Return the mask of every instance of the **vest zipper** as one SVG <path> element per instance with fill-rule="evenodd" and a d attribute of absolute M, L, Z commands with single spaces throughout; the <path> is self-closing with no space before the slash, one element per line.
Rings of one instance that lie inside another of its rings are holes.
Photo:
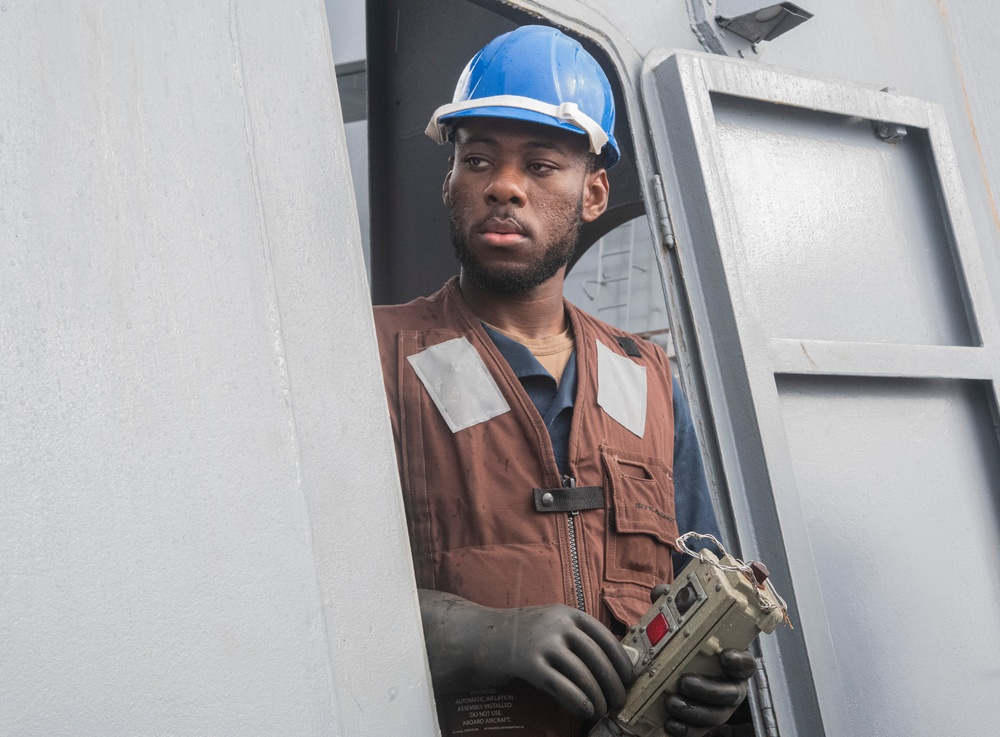
<path fill-rule="evenodd" d="M 579 610 L 586 611 L 576 534 L 575 518 L 580 511 L 571 511 L 567 517 L 567 521 L 572 570 L 577 606 Z M 568 476 L 562 476 L 563 488 L 575 488 L 575 478 Z"/>

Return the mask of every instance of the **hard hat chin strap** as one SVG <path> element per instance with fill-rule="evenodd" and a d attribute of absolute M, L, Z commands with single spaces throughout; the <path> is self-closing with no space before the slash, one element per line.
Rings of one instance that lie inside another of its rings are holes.
<path fill-rule="evenodd" d="M 570 102 L 554 105 L 531 98 L 513 95 L 498 95 L 442 105 L 435 110 L 425 130 L 426 135 L 441 145 L 448 140 L 450 124 L 439 122 L 441 118 L 462 111 L 486 107 L 503 107 L 527 110 L 545 115 L 570 123 L 578 128 L 588 136 L 591 153 L 599 154 L 610 139 L 608 135 L 595 120 L 581 111 L 576 103 Z"/>

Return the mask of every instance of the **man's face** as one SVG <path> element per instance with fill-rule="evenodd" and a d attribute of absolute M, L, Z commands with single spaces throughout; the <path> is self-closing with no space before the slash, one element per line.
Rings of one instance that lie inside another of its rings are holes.
<path fill-rule="evenodd" d="M 454 160 L 443 187 L 443 199 L 450 209 L 451 236 L 455 252 L 466 274 L 479 289 L 492 294 L 513 295 L 526 293 L 560 273 L 574 250 L 581 224 L 595 219 L 606 209 L 608 188 L 605 170 L 587 172 L 587 139 L 582 135 L 539 124 L 492 118 L 469 118 L 456 131 Z"/>

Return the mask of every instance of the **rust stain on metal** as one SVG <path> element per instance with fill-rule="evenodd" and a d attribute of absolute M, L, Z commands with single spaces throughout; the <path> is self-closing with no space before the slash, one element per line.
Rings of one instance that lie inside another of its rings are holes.
<path fill-rule="evenodd" d="M 996 228 L 1000 231 L 1000 213 L 997 206 L 976 125 L 962 67 L 956 51 L 956 45 L 953 31 L 949 22 L 946 0 L 934 0 L 945 21 L 945 27 L 956 73 L 961 87 L 966 115 L 979 160 L 981 175 L 983 181 Z"/>
<path fill-rule="evenodd" d="M 958 72 L 966 113 L 973 139 L 979 158 L 981 172 L 996 227 L 1000 231 L 1000 217 L 991 185 L 980 141 L 976 127 L 963 73 L 959 67 Z"/>

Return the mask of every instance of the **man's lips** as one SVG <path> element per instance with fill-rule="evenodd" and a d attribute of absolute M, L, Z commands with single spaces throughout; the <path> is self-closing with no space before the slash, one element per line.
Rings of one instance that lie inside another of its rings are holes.
<path fill-rule="evenodd" d="M 488 244 L 492 246 L 504 246 L 513 245 L 521 241 L 525 236 L 525 230 L 516 220 L 510 219 L 491 218 L 482 224 L 478 229 L 479 236 Z"/>

